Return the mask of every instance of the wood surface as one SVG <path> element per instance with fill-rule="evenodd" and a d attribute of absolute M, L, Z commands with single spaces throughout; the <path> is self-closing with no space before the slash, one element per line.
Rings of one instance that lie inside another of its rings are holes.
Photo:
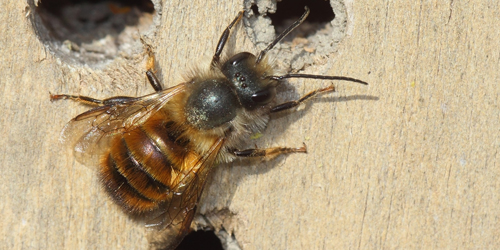
<path fill-rule="evenodd" d="M 319 67 L 304 68 L 310 73 L 352 76 L 370 82 L 369 86 L 335 82 L 338 92 L 323 97 L 291 114 L 278 116 L 270 123 L 262 138 L 249 142 L 249 146 L 308 145 L 308 153 L 291 155 L 268 162 L 238 162 L 217 167 L 210 178 L 199 211 L 215 218 L 222 213 L 218 224 L 234 235 L 241 249 L 377 249 L 500 248 L 500 113 L 498 84 L 500 80 L 500 5 L 494 1 L 401 1 L 359 0 L 347 2 L 349 31 L 336 52 L 330 55 L 327 71 Z M 144 226 L 129 219 L 106 195 L 100 187 L 94 169 L 75 162 L 70 149 L 58 143 L 59 133 L 68 120 L 88 108 L 69 101 L 50 102 L 49 93 L 72 93 L 102 98 L 118 95 L 143 95 L 152 91 L 143 74 L 145 55 L 138 53 L 135 59 L 119 58 L 100 68 L 66 63 L 53 54 L 39 39 L 32 24 L 35 5 L 30 1 L 3 0 L 0 4 L 0 111 L 0 249 L 146 249 L 148 245 Z M 158 26 L 151 35 L 161 80 L 168 87 L 180 82 L 183 73 L 213 53 L 219 34 L 243 7 L 242 1 L 189 1 L 174 0 L 162 2 Z M 279 95 L 283 101 L 331 83 L 298 81 L 288 83 L 292 88 Z M 243 29 L 239 27 L 238 49 L 256 52 Z"/>

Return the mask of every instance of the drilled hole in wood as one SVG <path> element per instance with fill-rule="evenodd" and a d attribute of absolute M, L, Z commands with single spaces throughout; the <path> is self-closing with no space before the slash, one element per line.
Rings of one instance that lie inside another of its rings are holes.
<path fill-rule="evenodd" d="M 143 48 L 139 38 L 151 29 L 155 12 L 154 4 L 149 0 L 34 0 L 38 1 L 33 21 L 35 29 L 40 38 L 54 54 L 66 62 L 84 64 L 90 66 L 97 66 L 110 61 L 119 56 L 129 56 L 141 51 Z"/>
<path fill-rule="evenodd" d="M 274 38 L 282 32 L 300 17 L 305 11 L 305 6 L 309 7 L 310 13 L 307 19 L 297 28 L 286 37 L 282 41 L 270 54 L 275 54 L 279 62 L 293 70 L 299 70 L 310 65 L 324 62 L 329 56 L 337 50 L 337 46 L 345 36 L 347 28 L 347 16 L 345 6 L 342 0 L 285 0 L 281 1 L 271 0 L 263 0 L 259 1 L 249 0 L 244 0 L 244 4 L 247 10 L 245 22 L 250 39 L 256 44 L 257 48 L 262 49 L 272 42 Z"/>
<path fill-rule="evenodd" d="M 308 37 L 318 30 L 324 29 L 335 17 L 333 10 L 328 1 L 320 0 L 315 1 L 307 0 L 290 0 L 286 1 L 277 2 L 277 12 L 268 14 L 276 31 L 277 34 L 281 33 L 304 13 L 305 6 L 309 7 L 311 13 L 307 18 L 302 25 L 297 28 L 286 40 L 290 41 L 294 38 L 291 37 Z"/>
<path fill-rule="evenodd" d="M 214 231 L 209 231 L 199 230 L 190 233 L 185 237 L 181 243 L 175 250 L 192 250 L 196 249 L 217 250 L 223 250 L 221 242 L 217 236 L 215 235 Z"/>

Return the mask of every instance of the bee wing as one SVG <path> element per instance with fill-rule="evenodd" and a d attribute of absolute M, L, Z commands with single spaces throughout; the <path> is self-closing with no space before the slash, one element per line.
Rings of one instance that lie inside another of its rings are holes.
<path fill-rule="evenodd" d="M 148 227 L 158 229 L 153 231 L 149 234 L 149 241 L 151 246 L 158 247 L 162 249 L 174 249 L 187 234 L 189 233 L 192 221 L 196 211 L 198 201 L 203 191 L 207 176 L 214 164 L 216 158 L 223 144 L 224 139 L 220 137 L 212 146 L 209 152 L 204 156 L 198 159 L 189 170 L 187 175 L 182 176 L 177 185 L 173 190 L 173 194 L 171 199 L 160 207 L 160 212 L 155 215 L 153 219 L 149 220 L 146 225 Z"/>
<path fill-rule="evenodd" d="M 82 163 L 89 166 L 96 165 L 103 150 L 107 149 L 111 138 L 116 134 L 123 133 L 131 130 L 139 125 L 144 123 L 152 115 L 163 107 L 173 97 L 185 89 L 185 84 L 180 84 L 174 87 L 142 97 L 134 98 L 128 101 L 101 106 L 90 110 L 79 115 L 72 119 L 64 128 L 61 134 L 60 141 L 74 147 L 74 153 L 77 160 Z"/>

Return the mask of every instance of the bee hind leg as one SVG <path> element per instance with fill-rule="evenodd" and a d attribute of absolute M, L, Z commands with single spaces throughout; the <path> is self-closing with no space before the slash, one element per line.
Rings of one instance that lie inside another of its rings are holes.
<path fill-rule="evenodd" d="M 305 95 L 299 99 L 298 100 L 286 102 L 273 107 L 272 107 L 270 112 L 273 113 L 282 111 L 294 108 L 295 107 L 315 96 L 321 93 L 328 92 L 332 92 L 336 89 L 332 86 L 322 89 L 318 89 L 309 93 Z"/>
<path fill-rule="evenodd" d="M 263 149 L 256 148 L 243 150 L 235 150 L 231 152 L 236 156 L 241 157 L 259 157 L 263 158 L 267 160 L 270 160 L 278 156 L 283 154 L 298 153 L 307 153 L 307 149 L 305 143 L 304 143 L 302 147 L 298 148 L 280 147 L 275 147 Z"/>
<path fill-rule="evenodd" d="M 51 101 L 62 100 L 68 99 L 74 101 L 84 104 L 92 106 L 102 106 L 120 103 L 126 103 L 130 101 L 135 99 L 134 97 L 118 96 L 102 100 L 89 97 L 85 96 L 77 95 L 55 94 L 50 94 L 50 99 Z"/>
<path fill-rule="evenodd" d="M 68 99 L 74 101 L 87 105 L 94 106 L 102 106 L 116 104 L 122 104 L 127 103 L 136 99 L 135 97 L 119 96 L 109 98 L 105 99 L 98 99 L 90 97 L 78 95 L 56 94 L 50 93 L 50 101 L 63 100 Z M 147 77 L 151 85 L 156 92 L 162 91 L 163 87 L 158 79 L 151 69 L 146 71 Z"/>

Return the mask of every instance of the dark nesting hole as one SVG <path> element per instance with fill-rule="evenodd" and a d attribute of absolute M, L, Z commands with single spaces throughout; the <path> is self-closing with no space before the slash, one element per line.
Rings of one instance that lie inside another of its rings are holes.
<path fill-rule="evenodd" d="M 337 50 L 338 44 L 342 41 L 346 34 L 347 28 L 347 13 L 343 0 L 285 0 L 279 1 L 273 0 L 251 1 L 245 1 L 248 12 L 247 18 L 245 22 L 250 39 L 256 44 L 258 48 L 263 49 L 272 42 L 275 38 L 296 21 L 305 13 L 305 6 L 309 7 L 310 13 L 304 22 L 287 35 L 287 36 L 268 53 L 268 56 L 278 58 L 279 64 L 287 68 L 291 71 L 296 71 L 301 70 L 310 65 L 317 64 L 327 64 L 330 56 Z"/>
<path fill-rule="evenodd" d="M 302 37 L 306 37 L 317 30 L 322 28 L 329 23 L 335 18 L 335 15 L 329 1 L 321 0 L 284 0 L 277 3 L 277 8 L 276 13 L 269 13 L 268 15 L 271 20 L 277 34 L 282 32 L 294 22 L 299 19 L 301 15 L 305 12 L 305 6 L 309 6 L 310 13 L 306 20 L 296 29 L 295 34 L 288 35 L 288 38 L 299 35 Z"/>
<path fill-rule="evenodd" d="M 223 248 L 220 239 L 215 235 L 214 231 L 209 231 L 199 230 L 191 233 L 186 236 L 181 243 L 175 250 L 196 250 L 200 249 L 213 250 L 223 250 Z"/>
<path fill-rule="evenodd" d="M 64 59 L 69 59 L 77 62 L 90 64 L 102 62 L 107 59 L 112 59 L 121 53 L 131 54 L 131 44 L 138 40 L 137 33 L 142 34 L 150 28 L 155 10 L 151 0 L 44 0 L 39 2 L 35 13 L 40 17 L 34 22 L 42 22 L 34 24 L 37 29 L 44 28 L 45 30 L 37 30 L 41 40 L 45 42 L 54 53 Z"/>
<path fill-rule="evenodd" d="M 253 5 L 255 4 L 251 5 L 251 9 L 253 13 L 253 15 L 259 15 L 259 13 L 257 5 Z"/>

